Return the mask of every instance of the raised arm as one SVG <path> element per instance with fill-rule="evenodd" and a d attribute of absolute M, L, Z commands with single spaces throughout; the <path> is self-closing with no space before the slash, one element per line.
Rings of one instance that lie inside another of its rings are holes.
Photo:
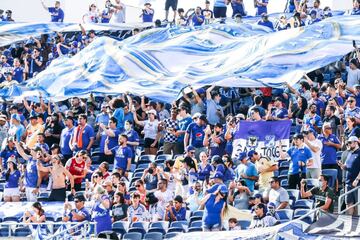
<path fill-rule="evenodd" d="M 215 85 L 213 85 L 209 87 L 206 91 L 206 96 L 207 100 L 211 100 L 212 99 L 211 95 L 211 91 L 215 88 Z"/>
<path fill-rule="evenodd" d="M 48 8 L 45 4 L 43 0 L 41 0 L 42 7 L 47 11 L 48 11 Z"/>
<path fill-rule="evenodd" d="M 26 98 L 24 98 L 23 101 L 24 106 L 26 110 L 27 110 L 30 114 L 32 110 L 28 103 Z"/>
<path fill-rule="evenodd" d="M 14 141 L 16 149 L 20 156 L 25 160 L 29 160 L 31 156 L 30 156 L 25 153 L 23 148 L 18 141 Z"/>

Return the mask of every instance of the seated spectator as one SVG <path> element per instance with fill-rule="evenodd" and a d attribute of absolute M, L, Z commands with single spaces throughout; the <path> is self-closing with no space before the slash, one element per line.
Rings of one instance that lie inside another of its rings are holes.
<path fill-rule="evenodd" d="M 131 197 L 130 194 L 127 189 L 126 184 L 123 180 L 119 181 L 117 185 L 116 190 L 115 192 L 117 193 L 118 192 L 122 194 L 124 198 L 124 200 L 126 204 L 130 204 Z M 135 182 L 135 185 L 140 183 Z M 137 180 L 140 181 L 142 180 Z"/>
<path fill-rule="evenodd" d="M 201 182 L 196 182 L 192 190 L 193 192 L 186 200 L 187 205 L 191 212 L 193 212 L 199 209 L 200 203 L 204 195 L 202 187 L 203 186 L 199 183 Z"/>
<path fill-rule="evenodd" d="M 183 198 L 179 195 L 177 195 L 174 199 L 173 203 L 175 204 L 173 205 L 169 204 L 166 208 L 165 219 L 167 221 L 171 221 L 169 222 L 176 221 L 181 221 L 186 220 L 186 208 L 182 206 L 183 204 Z"/>
<path fill-rule="evenodd" d="M 128 218 L 127 218 L 129 222 L 145 221 L 147 217 L 147 211 L 144 205 L 140 203 L 140 194 L 135 192 L 132 195 L 132 202 L 130 206 L 128 208 L 128 212 L 127 214 Z"/>
<path fill-rule="evenodd" d="M 230 183 L 229 188 L 229 203 L 231 204 L 238 209 L 248 209 L 249 207 L 249 197 L 251 194 L 251 192 L 247 186 L 244 180 L 239 180 L 241 181 L 232 182 Z"/>
<path fill-rule="evenodd" d="M 147 191 L 144 185 L 144 181 L 140 179 L 135 182 L 136 194 L 137 192 L 140 196 L 140 202 L 145 205 L 145 200 L 147 195 Z"/>
<path fill-rule="evenodd" d="M 31 214 L 30 211 L 25 211 L 23 217 L 23 222 L 26 223 L 42 223 L 46 222 L 45 212 L 40 202 L 34 202 L 32 205 L 32 207 L 34 214 Z M 42 225 L 42 227 L 45 227 L 45 225 Z"/>
<path fill-rule="evenodd" d="M 95 204 L 93 205 L 92 212 L 92 221 L 96 221 L 96 232 L 99 233 L 103 231 L 111 231 L 112 227 L 112 223 L 110 213 L 111 202 L 108 195 L 107 196 L 106 190 L 101 187 L 102 186 L 97 186 L 94 192 L 94 196 L 93 199 L 95 200 Z"/>
<path fill-rule="evenodd" d="M 106 180 L 102 183 L 102 187 L 106 190 L 106 192 L 109 197 L 111 204 L 112 204 L 114 198 L 115 190 L 114 192 L 113 187 L 111 182 L 112 181 Z"/>
<path fill-rule="evenodd" d="M 261 203 L 260 203 L 255 206 L 255 215 L 250 224 L 249 229 L 260 228 L 268 227 L 273 226 L 275 225 L 277 221 L 273 216 L 269 215 L 267 215 L 266 206 L 265 204 Z"/>
<path fill-rule="evenodd" d="M 194 26 L 200 26 L 205 22 L 205 18 L 202 14 L 202 10 L 201 7 L 196 7 L 195 12 L 192 18 L 193 27 Z"/>
<path fill-rule="evenodd" d="M 266 13 L 262 13 L 264 14 L 261 14 L 261 20 L 259 20 L 257 24 L 263 26 L 270 28 L 272 30 L 274 30 L 274 26 L 272 22 L 268 19 L 268 15 Z"/>
<path fill-rule="evenodd" d="M 238 223 L 237 219 L 235 218 L 229 218 L 228 223 L 229 226 L 228 230 L 231 231 L 241 230 L 241 227 L 237 225 Z"/>
<path fill-rule="evenodd" d="M 172 200 L 173 196 L 173 192 L 169 191 L 167 187 L 167 180 L 165 179 L 160 179 L 158 182 L 158 184 L 157 191 L 154 192 L 154 196 L 158 199 L 158 204 L 157 202 L 159 213 L 159 214 L 161 217 L 161 218 L 157 220 L 163 220 L 163 217 L 165 214 L 166 205 Z"/>
<path fill-rule="evenodd" d="M 116 192 L 114 196 L 114 200 L 112 208 L 112 222 L 121 221 L 127 218 L 128 209 L 128 205 L 125 203 L 125 199 L 123 194 L 120 192 Z"/>
<path fill-rule="evenodd" d="M 149 164 L 149 168 L 145 169 L 141 179 L 145 184 L 146 188 L 147 191 L 151 191 L 156 189 L 157 187 L 159 176 L 160 176 L 159 171 L 155 162 Z"/>
<path fill-rule="evenodd" d="M 279 179 L 276 177 L 272 177 L 270 181 L 271 189 L 269 193 L 269 202 L 271 202 L 275 204 L 277 210 L 281 209 L 285 209 L 289 208 L 289 196 L 286 190 L 282 187 L 280 185 Z"/>
<path fill-rule="evenodd" d="M 64 207 L 65 213 L 63 219 L 62 217 L 62 221 L 67 222 L 78 222 L 89 221 L 91 220 L 91 216 L 87 209 L 85 207 L 85 202 L 86 200 L 84 196 L 85 195 L 79 194 L 74 197 L 75 209 L 74 207 L 73 209 L 71 204 L 67 202 L 65 202 Z"/>
<path fill-rule="evenodd" d="M 319 187 L 314 187 L 308 191 L 305 192 L 305 185 L 306 181 L 305 180 L 301 181 L 301 197 L 304 198 L 308 198 L 314 196 L 316 201 L 316 208 L 321 207 L 319 208 L 323 210 L 332 213 L 334 209 L 335 198 L 335 194 L 334 192 L 328 185 L 330 179 L 328 176 L 322 175 L 321 174 L 319 181 Z"/>

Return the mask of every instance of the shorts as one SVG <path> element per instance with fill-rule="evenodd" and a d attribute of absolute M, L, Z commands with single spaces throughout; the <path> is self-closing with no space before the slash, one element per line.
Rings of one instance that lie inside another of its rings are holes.
<path fill-rule="evenodd" d="M 49 197 L 48 201 L 60 201 L 64 202 L 66 198 L 66 188 L 61 188 L 59 189 L 52 189 L 52 190 Z"/>
<path fill-rule="evenodd" d="M 152 148 L 151 145 L 154 143 L 155 139 L 147 138 L 145 138 L 144 141 L 144 148 Z M 158 148 L 158 142 L 155 147 L 154 148 Z"/>
<path fill-rule="evenodd" d="M 165 5 L 165 9 L 167 12 L 170 8 L 171 7 L 173 11 L 176 11 L 177 9 L 178 0 L 166 0 Z"/>
<path fill-rule="evenodd" d="M 358 202 L 358 200 L 359 190 L 357 191 L 355 191 L 347 195 L 346 195 L 345 199 L 345 203 L 348 204 L 354 204 Z M 346 185 L 346 192 L 350 191 L 351 190 L 355 188 L 349 185 Z"/>
<path fill-rule="evenodd" d="M 202 228 L 204 232 L 215 231 L 221 231 L 221 225 L 219 224 L 210 225 L 203 223 L 203 224 Z"/>
<path fill-rule="evenodd" d="M 214 7 L 214 17 L 217 18 L 226 18 L 227 7 Z"/>
<path fill-rule="evenodd" d="M 9 197 L 20 196 L 20 192 L 18 188 L 5 188 L 3 194 L 4 197 Z"/>

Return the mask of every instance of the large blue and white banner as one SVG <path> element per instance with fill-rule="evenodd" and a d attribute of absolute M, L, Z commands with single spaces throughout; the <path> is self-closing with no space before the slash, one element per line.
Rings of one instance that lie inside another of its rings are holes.
<path fill-rule="evenodd" d="M 281 120 L 277 121 L 242 121 L 238 124 L 234 135 L 233 148 L 233 158 L 237 157 L 239 153 L 243 152 L 247 152 L 251 150 L 255 150 L 262 156 L 268 157 L 274 160 L 279 158 L 279 151 L 281 145 L 281 150 L 287 150 L 289 147 L 290 129 L 292 124 L 291 120 Z"/>
<path fill-rule="evenodd" d="M 197 29 L 188 28 L 177 29 L 159 28 L 149 30 L 121 42 L 108 38 L 99 38 L 78 54 L 71 58 L 58 59 L 50 67 L 28 83 L 29 89 L 39 89 L 43 91 L 49 96 L 61 99 L 73 96 L 86 96 L 90 93 L 97 94 L 116 94 L 128 91 L 138 95 L 143 95 L 163 101 L 170 102 L 178 98 L 179 91 L 189 84 L 198 87 L 212 84 L 231 87 L 255 87 L 268 86 L 276 88 L 282 88 L 286 82 L 293 85 L 301 79 L 304 73 L 317 69 L 339 60 L 346 54 L 353 50 L 352 40 L 360 41 L 360 29 L 354 26 L 360 26 L 360 18 L 356 16 L 337 16 L 307 27 L 272 33 L 265 27 L 246 24 L 242 25 L 216 24 Z"/>

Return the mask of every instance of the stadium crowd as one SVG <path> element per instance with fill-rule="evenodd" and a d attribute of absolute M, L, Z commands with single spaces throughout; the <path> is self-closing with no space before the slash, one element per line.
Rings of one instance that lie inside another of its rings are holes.
<path fill-rule="evenodd" d="M 189 231 L 220 231 L 226 226 L 230 230 L 271 226 L 303 215 L 315 207 L 321 207 L 324 211 L 333 212 L 341 190 L 348 191 L 359 186 L 360 174 L 360 126 L 360 53 L 354 41 L 354 50 L 338 62 L 304 75 L 298 86 L 286 85 L 284 89 L 260 88 L 229 88 L 214 86 L 196 89 L 190 86 L 182 91 L 183 97 L 171 105 L 126 92 L 117 96 L 91 96 L 87 99 L 73 98 L 59 103 L 40 97 L 38 102 L 30 102 L 26 98 L 19 104 L 5 101 L 1 104 L 0 127 L 0 141 L 2 148 L 0 155 L 0 167 L 2 174 L 3 201 L 8 202 L 26 201 L 33 202 L 33 211 L 24 212 L 23 221 L 37 223 L 46 222 L 46 214 L 40 202 L 45 201 L 64 201 L 64 214 L 61 220 L 75 222 L 96 221 L 96 233 L 111 230 L 123 234 L 136 232 L 141 234 L 158 233 L 162 234 Z M 34 38 L 2 48 L 0 86 L 4 88 L 27 81 L 46 68 L 54 58 L 64 55 L 74 55 L 97 37 L 93 30 L 88 33 L 80 24 L 81 32 L 71 43 L 60 33 Z M 278 152 L 279 160 L 263 156 L 253 149 L 234 155 L 233 147 L 234 134 L 241 121 L 278 121 L 292 119 L 292 146 L 285 152 Z M 179 15 L 175 22 L 182 26 L 208 24 L 215 18 L 226 17 L 226 8 L 229 3 L 234 11 L 232 16 L 238 20 L 246 14 L 242 0 L 216 0 L 212 11 L 207 0 L 204 8 L 197 7 L 190 16 L 177 8 L 175 0 L 166 0 L 166 21 L 171 7 Z M 287 10 L 295 15 L 287 20 L 285 15 L 281 15 L 278 24 L 271 24 L 276 31 L 312 24 L 332 15 L 329 9 L 321 9 L 319 0 L 299 2 L 295 0 L 288 3 Z M 83 18 L 83 22 L 125 22 L 125 5 L 117 0 L 113 3 L 106 0 L 106 9 L 100 14 L 93 3 Z M 231 218 L 224 224 L 225 217 L 230 207 L 251 211 L 255 217 L 248 225 L 241 223 L 235 218 Z M 42 2 L 54 22 L 63 21 L 66 15 L 61 9 L 60 2 L 56 2 L 54 7 L 48 7 Z M 260 24 L 268 26 L 267 0 L 256 0 L 257 15 L 261 15 Z M 150 3 L 146 3 L 141 16 L 144 22 L 152 22 L 153 10 Z M 347 195 L 346 205 L 350 206 L 358 202 L 357 193 Z M 359 1 L 355 0 L 352 14 L 360 14 Z M 7 10 L 2 21 L 12 21 L 11 11 Z M 348 214 L 357 215 L 356 208 L 350 208 Z M 89 202 L 93 203 L 91 210 L 84 206 Z"/>

